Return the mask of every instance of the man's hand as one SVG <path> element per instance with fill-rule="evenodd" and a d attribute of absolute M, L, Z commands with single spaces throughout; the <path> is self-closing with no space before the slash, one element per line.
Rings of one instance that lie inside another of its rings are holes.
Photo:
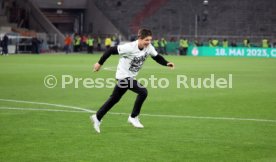
<path fill-rule="evenodd" d="M 175 67 L 174 63 L 170 62 L 166 64 L 168 65 L 167 66 L 171 68 L 169 69 L 174 69 Z"/>
<path fill-rule="evenodd" d="M 94 64 L 93 71 L 96 72 L 100 70 L 101 66 L 99 63 L 95 63 L 97 64 Z"/>

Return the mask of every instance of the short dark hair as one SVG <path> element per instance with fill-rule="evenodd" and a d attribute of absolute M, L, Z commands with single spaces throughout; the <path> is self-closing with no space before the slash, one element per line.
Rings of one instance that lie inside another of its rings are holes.
<path fill-rule="evenodd" d="M 139 39 L 143 39 L 149 36 L 152 36 L 152 31 L 148 29 L 140 29 L 138 32 L 138 37 Z"/>

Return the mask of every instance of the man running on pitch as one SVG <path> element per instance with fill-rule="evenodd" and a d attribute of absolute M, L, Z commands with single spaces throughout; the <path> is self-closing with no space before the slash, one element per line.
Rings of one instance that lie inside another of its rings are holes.
<path fill-rule="evenodd" d="M 120 100 L 127 90 L 130 90 L 138 94 L 131 114 L 128 118 L 128 122 L 132 124 L 135 128 L 141 128 L 145 127 L 140 123 L 138 116 L 140 113 L 141 108 L 147 96 L 147 89 L 140 84 L 135 78 L 142 66 L 147 57 L 150 56 L 157 62 L 162 65 L 170 67 L 172 70 L 174 67 L 174 63 L 166 61 L 162 56 L 158 54 L 154 47 L 151 45 L 152 37 L 152 32 L 147 29 L 140 29 L 138 33 L 138 40 L 128 43 L 109 48 L 103 55 L 100 59 L 94 66 L 94 70 L 95 72 L 99 71 L 101 67 L 108 58 L 113 54 L 119 54 L 120 57 L 118 66 L 117 67 L 116 75 L 117 83 L 114 89 L 112 94 L 106 102 L 102 106 L 94 115 L 90 116 L 91 121 L 93 122 L 94 128 L 96 132 L 100 133 L 100 128 L 101 120 L 106 113 Z"/>

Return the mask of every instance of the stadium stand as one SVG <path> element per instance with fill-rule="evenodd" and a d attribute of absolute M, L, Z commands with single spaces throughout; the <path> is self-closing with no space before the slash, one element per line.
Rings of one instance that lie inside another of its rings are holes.
<path fill-rule="evenodd" d="M 68 0 L 0 0 L 1 4 L 0 19 L 0 33 L 6 33 L 13 32 L 26 37 L 42 36 L 52 46 L 57 46 L 62 48 L 64 43 L 64 35 L 76 33 L 81 34 L 91 34 L 95 36 L 99 36 L 103 39 L 112 35 L 116 35 L 129 40 L 136 36 L 137 29 L 143 27 L 149 28 L 153 30 L 155 38 L 161 39 L 162 36 L 169 40 L 178 40 L 183 37 L 208 44 L 208 39 L 219 39 L 219 41 L 226 39 L 235 43 L 242 44 L 243 39 L 250 39 L 250 43 L 260 43 L 262 39 L 266 38 L 275 42 L 276 30 L 276 0 L 259 1 L 247 0 L 230 0 L 232 1 L 210 0 L 205 5 L 203 0 L 141 0 L 137 1 L 127 0 L 77 0 L 79 1 Z"/>
<path fill-rule="evenodd" d="M 213 0 L 209 2 L 208 6 L 204 6 L 201 0 L 187 0 L 183 1 L 177 0 L 172 1 L 164 1 L 161 6 L 156 3 L 159 8 L 157 8 L 146 18 L 141 19 L 141 26 L 148 27 L 152 29 L 157 35 L 163 35 L 163 33 L 175 35 L 183 34 L 186 35 L 195 35 L 195 26 L 196 14 L 198 23 L 197 32 L 198 35 L 207 35 L 246 36 L 269 36 L 273 33 L 276 34 L 276 24 L 275 16 L 276 1 L 272 0 L 262 1 L 251 1 L 253 0 L 241 1 L 237 0 L 227 1 Z M 143 11 L 146 5 L 152 2 L 147 0 L 138 1 L 134 3 L 131 1 L 122 1 L 121 6 L 116 6 L 119 1 L 105 0 L 97 0 L 96 4 L 105 14 L 121 30 L 128 35 L 135 34 L 131 29 L 137 12 Z M 153 4 L 150 8 L 154 8 Z"/>
<path fill-rule="evenodd" d="M 129 36 L 131 32 L 130 25 L 131 22 L 135 16 L 135 14 L 142 10 L 148 1 L 146 0 L 135 1 L 135 3 L 131 0 L 118 1 L 108 0 L 95 0 L 95 5 L 103 12 L 105 16 L 109 18 L 114 25 L 119 28 L 119 29 L 125 36 Z M 122 3 L 117 3 L 120 2 Z"/>

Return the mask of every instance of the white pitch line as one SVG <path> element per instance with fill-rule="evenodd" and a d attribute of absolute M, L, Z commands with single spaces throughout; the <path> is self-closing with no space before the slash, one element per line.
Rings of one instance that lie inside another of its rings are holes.
<path fill-rule="evenodd" d="M 177 118 L 196 119 L 204 119 L 219 120 L 223 120 L 242 121 L 246 121 L 265 122 L 269 122 L 276 123 L 276 120 L 262 119 L 243 118 L 239 118 L 223 117 L 213 117 L 195 116 L 189 116 L 171 115 L 166 115 L 148 114 L 140 114 L 143 116 L 161 117 L 166 118 Z M 91 110 L 79 107 L 63 105 L 59 104 L 55 104 L 40 102 L 24 101 L 20 100 L 4 99 L 0 99 L 0 101 L 12 102 L 21 103 L 25 103 L 41 105 L 45 105 L 58 107 L 67 108 L 78 110 L 83 110 L 81 111 L 73 111 L 61 110 L 57 110 L 55 111 L 66 112 L 78 112 L 95 113 L 96 111 Z M 130 115 L 127 113 L 113 112 L 109 112 L 109 114 L 118 115 Z M 48 109 L 32 109 L 35 111 L 41 110 L 41 111 L 45 110 L 46 111 L 54 111 L 56 110 Z M 25 108 L 14 108 L 10 107 L 9 109 L 18 109 L 22 110 Z M 28 108 L 25 110 L 30 110 L 33 108 Z M 1 108 L 4 109 L 4 108 L 5 107 Z"/>
<path fill-rule="evenodd" d="M 140 115 L 147 116 L 161 117 L 172 118 L 179 118 L 196 119 L 203 119 L 220 120 L 225 120 L 242 121 L 248 121 L 265 122 L 275 122 L 276 124 L 276 120 L 260 119 L 243 118 L 239 118 L 223 117 L 212 117 L 196 116 L 187 116 L 171 115 L 156 115 L 146 114 L 142 114 Z"/>
<path fill-rule="evenodd" d="M 71 106 L 63 105 L 59 104 L 55 104 L 40 102 L 24 101 L 20 100 L 4 99 L 0 99 L 0 101 L 10 102 L 19 103 L 25 103 L 29 104 L 44 105 L 58 107 L 68 108 L 71 109 L 80 110 L 92 113 L 95 113 L 95 111 L 79 107 Z"/>
<path fill-rule="evenodd" d="M 116 70 L 110 67 L 105 67 L 107 68 L 103 68 L 103 70 L 110 71 L 116 71 Z"/>
<path fill-rule="evenodd" d="M 115 67 L 107 67 L 103 68 L 103 70 L 110 71 L 111 71 L 115 72 L 117 68 Z M 149 66 L 145 66 L 147 67 L 143 67 L 143 69 L 158 69 L 160 68 Z"/>
<path fill-rule="evenodd" d="M 82 113 L 89 113 L 85 111 L 81 111 L 67 110 L 62 110 L 52 109 L 32 108 L 28 108 L 12 107 L 0 107 L 0 110 L 17 110 L 32 111 L 41 111 L 56 112 L 67 112 Z"/>

